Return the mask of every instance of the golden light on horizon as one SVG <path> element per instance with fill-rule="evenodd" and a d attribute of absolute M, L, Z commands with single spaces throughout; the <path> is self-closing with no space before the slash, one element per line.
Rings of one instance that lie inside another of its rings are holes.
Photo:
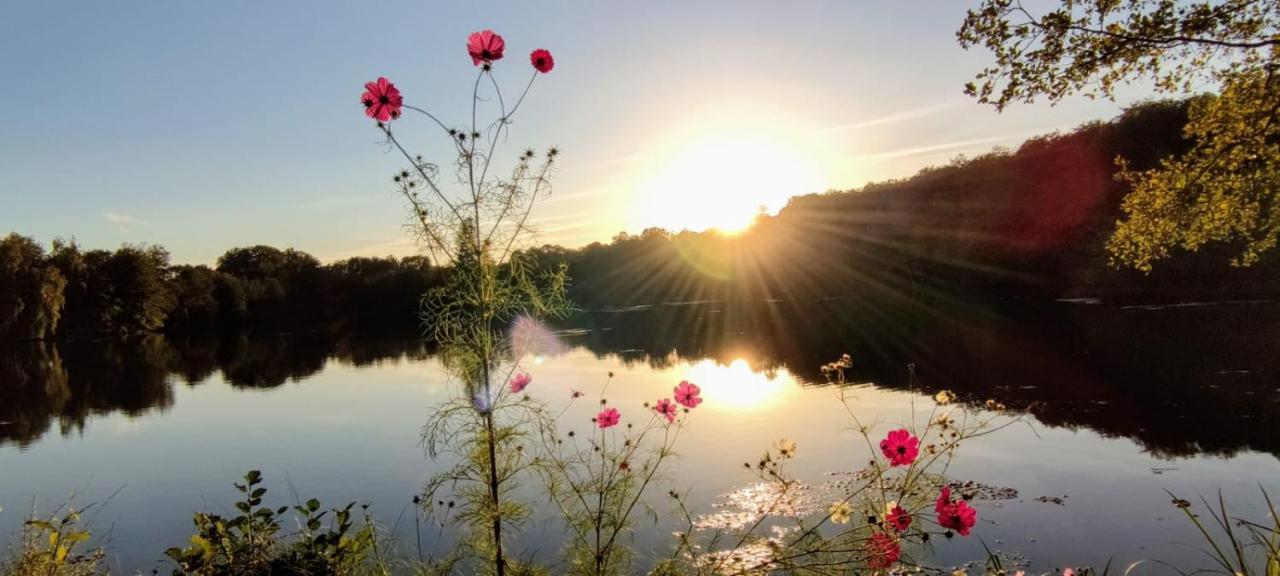
<path fill-rule="evenodd" d="M 774 213 L 785 205 L 790 196 L 823 191 L 827 188 L 823 170 L 797 146 L 790 145 L 782 138 L 762 133 L 720 135 L 694 142 L 680 149 L 659 166 L 654 176 L 641 186 L 638 205 L 629 224 L 634 229 L 657 226 L 673 231 L 714 229 L 729 234 L 740 233 L 751 225 L 760 211 Z"/>
<path fill-rule="evenodd" d="M 719 364 L 713 359 L 705 359 L 688 366 L 681 378 L 698 385 L 702 390 L 702 395 L 707 401 L 706 406 L 735 410 L 754 410 L 767 408 L 794 389 L 796 385 L 795 378 L 783 368 L 771 374 L 754 371 L 745 359 L 739 358 L 726 365 Z"/>

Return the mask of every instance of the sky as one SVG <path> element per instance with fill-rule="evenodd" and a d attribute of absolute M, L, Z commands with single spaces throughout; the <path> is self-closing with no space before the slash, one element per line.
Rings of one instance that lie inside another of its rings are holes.
<path fill-rule="evenodd" d="M 498 163 L 529 147 L 560 147 L 553 194 L 532 214 L 540 242 L 578 246 L 656 225 L 671 229 L 734 228 L 761 208 L 775 213 L 792 194 L 854 188 L 1002 146 L 1016 147 L 1025 138 L 1115 116 L 1127 103 L 1072 98 L 1057 105 L 1019 105 L 1000 114 L 963 96 L 962 85 L 991 60 L 988 52 L 960 49 L 954 35 L 970 3 L 945 0 L 838 2 L 709 1 L 581 2 L 237 1 L 88 1 L 6 2 L 0 20 L 0 234 L 15 231 L 46 243 L 57 237 L 74 238 L 86 248 L 113 248 L 125 243 L 162 244 L 176 263 L 211 264 L 230 247 L 263 244 L 301 249 L 327 261 L 354 256 L 408 255 L 416 251 L 404 229 L 408 215 L 389 178 L 403 165 L 388 151 L 358 101 L 364 82 L 383 75 L 398 85 L 407 101 L 458 125 L 467 120 L 475 69 L 464 48 L 468 33 L 488 27 L 506 37 L 507 55 L 493 70 L 506 93 L 518 92 L 532 73 L 527 53 L 545 47 L 555 55 L 556 69 L 536 81 L 499 152 Z M 406 117 L 394 126 L 410 148 L 437 159 L 444 143 L 425 121 Z"/>

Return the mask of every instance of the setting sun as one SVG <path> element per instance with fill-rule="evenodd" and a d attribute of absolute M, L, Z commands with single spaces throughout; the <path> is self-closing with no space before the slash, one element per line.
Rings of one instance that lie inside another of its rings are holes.
<path fill-rule="evenodd" d="M 786 204 L 788 198 L 795 195 L 823 191 L 826 186 L 822 172 L 802 151 L 777 139 L 759 134 L 718 136 L 691 143 L 671 156 L 641 188 L 642 209 L 636 211 L 632 227 L 659 226 L 673 231 L 714 229 L 726 233 L 738 233 L 749 227 L 760 212 L 774 213 Z"/>

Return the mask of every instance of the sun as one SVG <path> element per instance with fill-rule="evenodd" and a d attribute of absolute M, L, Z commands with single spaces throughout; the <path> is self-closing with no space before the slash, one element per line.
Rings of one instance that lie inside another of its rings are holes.
<path fill-rule="evenodd" d="M 726 134 L 691 143 L 679 149 L 659 167 L 654 176 L 640 187 L 639 201 L 631 222 L 633 228 L 657 226 L 673 231 L 714 229 L 727 234 L 736 234 L 749 227 L 760 213 L 775 213 L 794 195 L 823 191 L 825 187 L 822 171 L 795 146 L 790 146 L 781 139 L 762 134 Z"/>

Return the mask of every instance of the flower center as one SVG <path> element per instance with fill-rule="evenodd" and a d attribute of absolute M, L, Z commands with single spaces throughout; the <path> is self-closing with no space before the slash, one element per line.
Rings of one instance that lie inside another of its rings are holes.
<path fill-rule="evenodd" d="M 905 454 L 906 450 L 904 446 L 899 446 L 897 449 L 898 454 Z"/>
<path fill-rule="evenodd" d="M 389 104 L 389 100 L 388 96 L 384 95 L 383 95 L 379 97 L 379 103 L 384 105 Z"/>

